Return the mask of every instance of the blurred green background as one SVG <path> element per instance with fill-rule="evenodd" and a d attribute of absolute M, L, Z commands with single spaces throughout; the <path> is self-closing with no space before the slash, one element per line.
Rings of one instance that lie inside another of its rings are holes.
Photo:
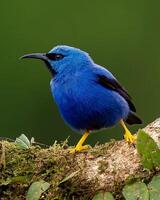
<path fill-rule="evenodd" d="M 36 140 L 47 144 L 51 144 L 56 140 L 60 141 L 65 139 L 70 135 L 69 143 L 74 144 L 81 137 L 66 126 L 60 116 L 50 93 L 50 75 L 41 62 L 33 60 L 17 60 L 20 56 L 26 53 L 39 52 L 46 52 L 54 46 L 58 44 L 63 44 L 78 47 L 88 52 L 97 63 L 105 66 L 114 73 L 119 80 L 128 90 L 133 97 L 138 113 L 146 124 L 159 116 L 159 109 L 160 95 L 159 91 L 160 81 L 160 14 L 159 9 L 160 5 L 160 1 L 129 1 L 83 0 L 79 1 L 71 0 L 65 1 L 43 0 L 27 0 L 29 1 L 18 0 L 12 1 L 7 0 L 1 1 L 0 24 L 0 94 L 0 136 L 14 138 L 23 133 L 29 137 L 34 136 Z M 92 134 L 89 138 L 87 142 L 93 145 L 98 141 L 102 143 L 106 141 L 110 138 L 122 138 L 122 130 L 118 125 L 117 127 Z M 131 129 L 134 131 L 141 126 L 135 126 Z"/>

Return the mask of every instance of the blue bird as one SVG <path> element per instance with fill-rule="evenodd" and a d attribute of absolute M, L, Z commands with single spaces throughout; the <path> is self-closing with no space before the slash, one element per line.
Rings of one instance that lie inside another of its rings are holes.
<path fill-rule="evenodd" d="M 124 136 L 127 142 L 134 143 L 136 139 L 136 136 L 132 135 L 126 126 L 125 122 L 131 125 L 134 124 L 141 124 L 142 122 L 140 118 L 135 114 L 136 110 L 131 98 L 126 90 L 113 75 L 112 73 L 105 68 L 95 63 L 89 55 L 89 54 L 77 48 L 63 45 L 55 47 L 47 53 L 35 53 L 22 56 L 21 58 L 31 58 L 40 59 L 44 61 L 53 78 L 50 83 L 52 94 L 59 109 L 61 115 L 65 122 L 73 129 L 82 133 L 82 137 L 74 149 L 72 149 L 71 153 L 78 152 L 88 148 L 88 146 L 83 144 L 90 132 L 98 129 L 110 127 L 120 122 L 125 131 Z"/>

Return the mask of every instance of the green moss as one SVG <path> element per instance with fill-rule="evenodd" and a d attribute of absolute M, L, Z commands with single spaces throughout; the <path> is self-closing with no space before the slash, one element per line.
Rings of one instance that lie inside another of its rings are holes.
<path fill-rule="evenodd" d="M 104 173 L 108 166 L 108 162 L 104 160 L 102 160 L 98 162 L 99 166 L 99 168 L 98 169 L 100 174 Z"/>
<path fill-rule="evenodd" d="M 46 147 L 35 144 L 30 145 L 30 147 L 25 149 L 20 148 L 13 142 L 4 141 L 0 141 L 0 194 L 1 200 L 25 200 L 28 189 L 32 183 L 43 180 L 50 184 L 49 188 L 42 194 L 41 199 L 50 200 L 76 200 L 88 200 L 92 198 L 99 186 L 96 177 L 91 180 L 93 181 L 87 181 L 85 178 L 84 168 L 88 167 L 88 161 L 94 160 L 92 161 L 98 164 L 98 171 L 99 175 L 105 174 L 108 167 L 108 160 L 111 154 L 117 146 L 117 143 L 115 146 L 115 139 L 109 142 L 104 144 L 98 145 L 82 153 L 70 154 L 68 145 L 67 140 L 59 144 L 56 142 L 50 147 Z M 148 180 L 149 178 L 153 176 L 151 171 L 144 172 L 143 168 L 132 177 L 128 177 L 128 182 L 133 182 L 138 179 L 143 180 L 144 175 L 144 181 Z M 113 195 L 118 199 L 122 197 L 121 190 L 125 183 L 116 181 L 112 189 Z M 118 143 L 118 145 L 123 145 L 123 143 Z M 85 179 L 85 185 L 83 180 Z"/>
<path fill-rule="evenodd" d="M 24 197 L 27 189 L 31 183 L 42 179 L 50 183 L 51 185 L 50 189 L 46 192 L 48 193 L 47 198 L 50 196 L 57 196 L 61 187 L 57 187 L 66 174 L 66 169 L 69 173 L 69 167 L 71 160 L 67 158 L 72 156 L 65 150 L 66 146 L 66 142 L 62 144 L 55 144 L 51 147 L 47 149 L 42 149 L 39 145 L 32 146 L 28 149 L 21 149 L 17 148 L 15 144 L 4 141 L 2 140 L 1 145 L 5 146 L 5 151 L 1 148 L 0 156 L 5 154 L 5 166 L 3 164 L 4 160 L 2 163 L 1 161 L 0 186 L 0 193 L 4 200 L 7 199 L 7 200 L 22 196 Z"/>
<path fill-rule="evenodd" d="M 42 195 L 41 199 L 67 199 L 84 199 L 88 191 L 83 191 L 83 197 L 82 192 L 79 186 L 80 185 L 79 180 L 76 176 L 65 182 L 60 184 L 63 179 L 67 176 L 74 172 L 78 171 L 79 174 L 84 169 L 87 152 L 78 156 L 80 154 L 70 154 L 68 146 L 67 141 L 63 142 L 59 145 L 56 141 L 51 147 L 47 148 L 43 148 L 38 145 L 31 145 L 29 149 L 22 149 L 17 147 L 14 142 L 0 141 L 0 159 L 0 170 L 1 168 L 0 177 L 0 195 L 2 200 L 25 199 L 28 189 L 31 184 L 36 181 L 43 180 L 49 183 L 50 185 L 49 189 Z M 90 188 L 86 184 L 86 188 Z"/>
<path fill-rule="evenodd" d="M 108 149 L 112 147 L 115 143 L 116 141 L 113 139 L 110 140 L 110 141 L 104 144 L 99 144 L 101 145 L 97 144 L 96 144 L 94 148 L 90 150 L 90 152 L 95 158 L 101 156 L 105 155 L 106 156 L 108 152 Z"/>
<path fill-rule="evenodd" d="M 88 192 L 89 184 L 83 191 L 83 197 L 82 192 L 79 186 L 80 186 L 79 180 L 76 176 L 69 180 L 61 184 L 60 183 L 64 178 L 74 172 L 78 171 L 79 174 L 86 166 L 86 162 L 85 161 L 87 153 L 82 155 L 77 158 L 77 155 L 69 153 L 68 147 L 67 140 L 60 144 L 54 143 L 52 147 L 46 148 L 42 148 L 38 145 L 32 145 L 27 149 L 22 149 L 17 147 L 14 142 L 0 141 L 0 147 L 1 145 L 0 152 L 1 159 L 0 166 L 1 170 L 0 175 L 0 195 L 2 198 L 2 200 L 16 199 L 17 197 L 20 199 L 25 199 L 26 193 L 29 187 L 32 183 L 36 181 L 43 180 L 50 183 L 50 187 L 43 195 L 41 199 L 80 199 L 78 200 L 85 199 Z M 96 145 L 95 149 L 90 148 L 89 153 L 95 157 L 106 154 L 108 147 L 115 142 L 112 141 L 103 145 Z M 106 169 L 107 163 L 101 163 L 99 168 L 101 172 Z"/>

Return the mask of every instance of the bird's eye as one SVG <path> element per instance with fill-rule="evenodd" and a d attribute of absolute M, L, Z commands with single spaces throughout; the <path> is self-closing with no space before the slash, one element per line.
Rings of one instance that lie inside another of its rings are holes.
<path fill-rule="evenodd" d="M 62 54 L 48 53 L 45 55 L 51 60 L 57 61 L 58 60 L 62 59 L 64 56 Z"/>

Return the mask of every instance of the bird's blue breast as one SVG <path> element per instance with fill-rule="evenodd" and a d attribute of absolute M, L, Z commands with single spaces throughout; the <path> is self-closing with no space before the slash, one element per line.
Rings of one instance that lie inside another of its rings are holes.
<path fill-rule="evenodd" d="M 117 93 L 109 89 L 107 89 L 96 83 L 94 77 L 85 77 L 80 75 L 76 77 L 72 77 L 69 79 L 60 79 L 64 81 L 62 82 L 57 79 L 53 79 L 51 82 L 51 88 L 52 94 L 57 104 L 61 114 L 63 118 L 72 128 L 80 131 L 83 130 L 90 130 L 99 129 L 105 127 L 113 126 L 115 124 L 121 119 L 123 119 L 127 117 L 129 109 L 127 102 Z"/>

